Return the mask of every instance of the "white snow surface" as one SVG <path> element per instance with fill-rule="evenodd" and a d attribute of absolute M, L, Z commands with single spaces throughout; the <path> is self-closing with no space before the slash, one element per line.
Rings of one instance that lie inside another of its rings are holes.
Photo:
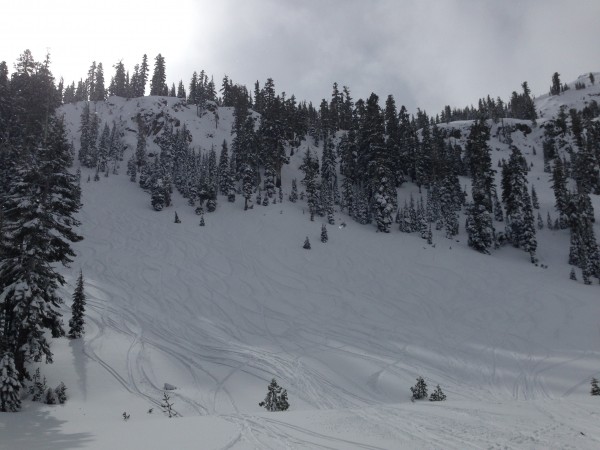
<path fill-rule="evenodd" d="M 589 395 L 591 377 L 600 375 L 600 287 L 568 280 L 568 231 L 538 230 L 538 255 L 545 268 L 531 264 L 526 253 L 506 246 L 486 256 L 467 248 L 465 230 L 453 241 L 434 231 L 434 247 L 414 234 L 376 233 L 374 226 L 361 226 L 338 211 L 335 226 L 328 226 L 329 243 L 320 243 L 321 220 L 310 222 L 305 202 L 257 206 L 245 213 L 240 195 L 233 205 L 220 196 L 217 212 L 205 215 L 206 227 L 198 227 L 199 218 L 179 194 L 174 194 L 174 205 L 158 213 L 151 209 L 149 195 L 127 179 L 123 162 L 120 174 L 86 183 L 90 171 L 83 169 L 82 241 L 75 246 L 78 257 L 69 269 L 61 269 L 69 283 L 63 288 L 65 323 L 79 269 L 84 272 L 87 307 L 85 338 L 79 340 L 53 339 L 54 364 L 40 366 L 51 387 L 64 380 L 69 398 L 65 405 L 49 406 L 24 400 L 22 413 L 0 413 L 0 448 L 5 449 L 405 449 L 514 449 L 600 449 L 600 399 Z M 103 120 L 122 120 L 130 150 L 136 147 L 133 117 L 140 107 L 158 113 L 162 106 L 192 129 L 194 145 L 208 148 L 230 138 L 231 111 L 220 107 L 218 127 L 210 114 L 198 120 L 193 108 L 172 109 L 176 99 L 149 98 L 128 100 L 112 98 L 96 107 Z M 528 178 L 536 187 L 544 220 L 548 210 L 555 217 L 548 175 L 542 171 L 540 128 L 529 135 L 512 134 L 534 166 Z M 258 406 L 272 377 L 289 392 L 290 411 L 270 413 Z M 444 402 L 410 401 L 410 388 L 421 374 L 432 390 L 439 383 L 449 398 Z M 166 418 L 160 407 L 165 382 L 177 387 L 169 393 L 180 418 Z M 81 104 L 62 107 L 76 144 Z M 303 150 L 283 169 L 285 198 L 297 172 Z M 509 155 L 507 145 L 492 140 L 494 162 Z M 548 118 L 560 98 L 542 98 L 537 101 Z M 408 183 L 399 189 L 400 204 L 418 189 Z M 598 94 L 597 86 L 567 94 Z M 301 248 L 306 236 L 312 241 L 311 251 Z M 176 210 L 182 224 L 173 223 Z"/>

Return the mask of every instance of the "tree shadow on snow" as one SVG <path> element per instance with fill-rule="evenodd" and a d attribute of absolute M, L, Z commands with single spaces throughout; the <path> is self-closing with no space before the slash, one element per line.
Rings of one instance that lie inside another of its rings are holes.
<path fill-rule="evenodd" d="M 69 345 L 71 349 L 76 373 L 78 377 L 78 384 L 81 392 L 83 396 L 84 402 L 87 398 L 87 369 L 88 357 L 84 354 L 83 347 L 83 339 L 74 339 L 69 341 Z"/>
<path fill-rule="evenodd" d="M 77 433 L 65 433 L 61 431 L 64 420 L 59 420 L 51 415 L 50 411 L 42 409 L 43 405 L 24 403 L 23 411 L 15 413 L 0 413 L 0 448 L 5 449 L 52 450 L 72 449 L 81 448 L 87 443 L 92 441 L 93 435 L 87 432 Z"/>

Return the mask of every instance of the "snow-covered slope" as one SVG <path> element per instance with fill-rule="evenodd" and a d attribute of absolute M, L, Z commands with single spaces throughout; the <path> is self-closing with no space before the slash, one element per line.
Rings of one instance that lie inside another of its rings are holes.
<path fill-rule="evenodd" d="M 23 413 L 0 416 L 0 449 L 119 448 L 138 449 L 253 448 L 339 448 L 387 449 L 408 448 L 600 448 L 600 400 L 589 395 L 589 379 L 600 374 L 600 339 L 598 287 L 568 280 L 568 231 L 539 230 L 539 262 L 548 268 L 532 265 L 524 252 L 505 247 L 486 257 L 467 248 L 464 232 L 453 242 L 435 233 L 432 247 L 417 236 L 394 232 L 385 235 L 336 213 L 336 223 L 346 227 L 329 227 L 329 243 L 320 243 L 321 222 L 310 222 L 305 203 L 282 202 L 244 212 L 241 199 L 232 205 L 221 199 L 216 213 L 206 215 L 205 228 L 186 201 L 175 193 L 173 206 L 159 213 L 151 210 L 148 195 L 128 180 L 122 167 L 121 174 L 90 183 L 83 168 L 82 242 L 76 245 L 78 258 L 65 273 L 69 280 L 63 296 L 70 297 L 80 267 L 84 272 L 88 299 L 86 336 L 80 341 L 55 340 L 55 364 L 41 367 L 51 386 L 65 381 L 70 398 L 64 406 L 49 406 L 25 401 Z M 127 101 L 115 98 L 95 107 L 104 120 L 122 120 L 130 150 L 135 147 L 134 118 L 141 109 L 186 123 L 194 135 L 194 145 L 208 148 L 230 138 L 231 111 L 220 108 L 218 125 L 213 114 L 197 118 L 195 109 L 172 105 L 178 100 L 152 97 Z M 542 161 L 539 128 L 528 134 L 512 133 L 533 166 L 528 178 L 539 194 L 543 218 L 554 202 Z M 272 377 L 289 392 L 290 411 L 270 414 L 258 406 Z M 411 402 L 409 388 L 421 374 L 432 389 L 438 383 L 448 395 L 447 402 Z M 177 387 L 170 395 L 181 418 L 169 419 L 159 411 L 165 382 Z M 285 169 L 283 183 L 287 191 L 298 170 L 302 149 Z M 65 106 L 66 117 L 75 138 L 81 106 Z M 508 146 L 495 138 L 492 143 L 494 161 L 508 157 Z M 538 105 L 548 118 L 556 98 L 539 98 Z M 569 90 L 564 96 L 596 94 L 595 87 L 582 91 Z M 402 186 L 400 196 L 418 195 L 415 186 Z M 301 248 L 306 236 L 313 242 L 311 251 Z M 175 210 L 183 223 L 172 223 Z M 121 418 L 124 410 L 132 416 L 127 422 Z"/>

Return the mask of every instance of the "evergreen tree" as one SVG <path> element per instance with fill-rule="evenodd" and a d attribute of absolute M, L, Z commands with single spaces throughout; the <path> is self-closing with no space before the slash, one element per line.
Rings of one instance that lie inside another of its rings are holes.
<path fill-rule="evenodd" d="M 130 179 L 130 181 L 135 182 L 136 182 L 137 178 L 137 167 L 134 154 L 133 154 L 129 160 L 128 159 L 127 166 L 127 175 L 129 175 Z"/>
<path fill-rule="evenodd" d="M 286 411 L 289 407 L 289 403 L 287 397 L 287 391 L 278 385 L 274 377 L 268 387 L 268 391 L 266 396 L 264 400 L 258 404 L 263 407 L 268 411 L 272 412 L 277 411 Z"/>
<path fill-rule="evenodd" d="M 482 195 L 477 195 L 477 204 L 483 205 L 490 214 L 493 210 L 493 193 L 495 189 L 494 178 L 495 171 L 492 168 L 489 145 L 487 144 L 490 134 L 490 130 L 485 121 L 486 120 L 480 119 L 472 125 L 468 139 L 466 150 L 466 155 L 472 180 L 473 191 L 477 191 Z"/>
<path fill-rule="evenodd" d="M 13 354 L 7 351 L 3 355 L 0 361 L 0 411 L 5 412 L 16 412 L 20 409 L 21 405 L 20 391 L 21 387 L 17 370 L 16 369 Z"/>
<path fill-rule="evenodd" d="M 535 236 L 535 220 L 533 214 L 532 202 L 527 189 L 526 167 L 526 162 L 524 157 L 517 147 L 512 146 L 512 151 L 508 163 L 503 166 L 502 173 L 502 198 L 505 205 L 507 228 L 507 236 L 514 246 L 521 248 L 529 253 L 533 262 L 535 262 L 535 251 L 537 246 L 537 242 Z"/>
<path fill-rule="evenodd" d="M 590 393 L 592 396 L 596 396 L 600 395 L 600 388 L 598 382 L 598 381 L 594 376 L 591 381 L 591 389 Z"/>
<path fill-rule="evenodd" d="M 20 377 L 26 376 L 25 362 L 45 359 L 52 362 L 52 354 L 45 331 L 49 329 L 54 337 L 63 335 L 59 309 L 62 300 L 57 294 L 57 288 L 65 282 L 63 276 L 56 270 L 57 262 L 67 266 L 75 255 L 69 243 L 83 239 L 73 231 L 79 222 L 74 216 L 80 208 L 80 192 L 75 175 L 68 172 L 71 156 L 63 121 L 49 116 L 45 141 L 40 142 L 37 147 L 20 161 L 7 194 L 1 192 L 4 209 L 3 225 L 4 229 L 4 247 L 0 261 L 0 287 L 2 334 L 0 341 L 5 343 L 5 349 L 13 354 L 16 368 Z"/>
<path fill-rule="evenodd" d="M 155 59 L 155 63 L 153 75 L 151 80 L 150 89 L 150 95 L 160 96 L 161 95 L 167 95 L 168 89 L 166 83 L 166 75 L 165 60 L 159 52 Z"/>
<path fill-rule="evenodd" d="M 59 404 L 63 404 L 66 402 L 67 398 L 66 391 L 67 389 L 64 383 L 61 381 L 57 387 L 54 390 L 55 395 L 57 400 Z"/>
<path fill-rule="evenodd" d="M 582 277 L 585 284 L 591 284 L 590 277 L 595 276 L 600 277 L 600 255 L 598 245 L 595 236 L 591 216 L 588 209 L 588 205 L 590 201 L 587 194 L 578 193 L 571 196 L 567 209 L 571 234 L 571 245 L 569 257 L 569 263 L 581 268 L 582 272 Z"/>
<path fill-rule="evenodd" d="M 313 155 L 309 148 L 307 149 L 301 166 L 299 170 L 303 171 L 305 176 L 301 182 L 305 185 L 306 189 L 307 199 L 310 215 L 310 220 L 314 222 L 314 215 L 316 214 L 318 206 L 318 194 L 319 188 L 317 178 L 319 171 L 319 163 L 317 157 Z"/>
<path fill-rule="evenodd" d="M 254 173 L 249 163 L 245 163 L 242 168 L 242 185 L 243 195 L 245 200 L 244 205 L 244 209 L 245 211 L 252 208 L 252 197 L 254 182 Z"/>
<path fill-rule="evenodd" d="M 235 203 L 236 195 L 236 184 L 235 175 L 236 171 L 235 164 L 235 160 L 232 156 L 229 163 L 229 169 L 227 173 L 227 194 L 228 202 Z"/>
<path fill-rule="evenodd" d="M 86 301 L 86 297 L 84 291 L 84 281 L 82 271 L 80 272 L 75 290 L 73 294 L 73 299 L 71 309 L 71 318 L 69 321 L 69 337 L 74 338 L 80 338 L 84 333 L 84 325 L 85 321 L 84 318 Z"/>
<path fill-rule="evenodd" d="M 289 196 L 289 201 L 293 203 L 295 203 L 296 202 L 298 198 L 297 185 L 296 178 L 292 179 L 292 187 L 291 192 Z"/>
<path fill-rule="evenodd" d="M 106 94 L 103 69 L 102 63 L 98 63 L 96 68 L 96 72 L 95 79 L 93 84 L 93 88 L 90 92 L 90 101 L 104 101 L 106 98 Z"/>
<path fill-rule="evenodd" d="M 229 191 L 229 162 L 227 141 L 225 139 L 223 142 L 219 160 L 218 170 L 217 175 L 219 187 L 219 190 L 222 195 L 228 195 Z"/>
<path fill-rule="evenodd" d="M 115 74 L 111 81 L 109 88 L 109 94 L 112 96 L 117 96 L 125 98 L 129 96 L 129 88 L 126 76 L 125 68 L 121 60 L 114 65 L 115 70 Z"/>
<path fill-rule="evenodd" d="M 540 212 L 538 212 L 537 217 L 537 227 L 540 231 L 541 230 L 544 228 L 544 221 L 542 216 Z"/>
<path fill-rule="evenodd" d="M 550 89 L 550 95 L 560 95 L 561 91 L 561 87 L 560 76 L 558 72 L 555 72 L 552 77 L 552 83 Z"/>
<path fill-rule="evenodd" d="M 540 208 L 539 202 L 535 188 L 535 187 L 532 183 L 531 190 L 531 197 L 532 207 L 539 210 Z"/>
<path fill-rule="evenodd" d="M 446 400 L 446 396 L 443 392 L 439 384 L 436 387 L 435 391 L 431 393 L 429 400 L 432 401 L 442 401 Z"/>
<path fill-rule="evenodd" d="M 321 231 L 321 242 L 324 243 L 328 242 L 328 238 L 327 229 L 325 224 L 322 224 Z"/>
<path fill-rule="evenodd" d="M 305 249 L 311 249 L 311 246 L 308 236 L 307 236 L 304 242 L 303 247 Z"/>
<path fill-rule="evenodd" d="M 491 248 L 494 242 L 494 230 L 491 216 L 482 203 L 481 194 L 474 192 L 474 198 L 479 200 L 474 202 L 467 207 L 467 214 L 466 229 L 468 236 L 468 245 L 481 253 L 489 254 L 489 248 Z"/>
<path fill-rule="evenodd" d="M 577 279 L 576 272 L 574 267 L 572 267 L 570 273 L 570 277 L 569 275 L 570 280 L 577 281 Z"/>
<path fill-rule="evenodd" d="M 151 204 L 155 211 L 160 211 L 166 206 L 165 191 L 165 186 L 162 178 L 157 178 L 154 183 L 151 190 Z"/>
<path fill-rule="evenodd" d="M 427 385 L 424 380 L 421 376 L 419 376 L 415 385 L 415 386 L 411 387 L 410 389 L 412 393 L 412 399 L 414 400 L 425 399 L 427 398 Z"/>

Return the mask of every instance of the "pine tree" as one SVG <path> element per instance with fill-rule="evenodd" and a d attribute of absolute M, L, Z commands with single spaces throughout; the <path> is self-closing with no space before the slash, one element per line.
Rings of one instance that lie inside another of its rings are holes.
<path fill-rule="evenodd" d="M 182 222 L 181 221 L 178 216 L 177 212 L 175 212 L 175 214 L 174 223 L 178 224 Z"/>
<path fill-rule="evenodd" d="M 468 205 L 467 210 L 466 230 L 468 235 L 468 245 L 481 253 L 489 254 L 489 250 L 492 246 L 494 241 L 494 231 L 491 216 L 481 202 Z M 478 194 L 474 193 L 476 199 Z"/>
<path fill-rule="evenodd" d="M 279 411 L 284 411 L 289 408 L 289 404 L 287 396 L 287 391 L 278 385 L 274 377 L 268 387 L 268 391 L 266 396 L 264 400 L 258 404 L 263 407 L 268 411 L 272 412 Z"/>
<path fill-rule="evenodd" d="M 28 393 L 32 396 L 32 401 L 37 402 L 41 401 L 47 390 L 46 378 L 41 376 L 39 367 L 37 368 L 33 375 L 31 379 L 32 383 L 28 389 Z"/>
<path fill-rule="evenodd" d="M 570 277 L 569 275 L 570 280 L 577 281 L 577 279 L 576 272 L 574 267 L 572 267 L 570 273 Z"/>
<path fill-rule="evenodd" d="M 319 164 L 318 160 L 309 149 L 307 149 L 301 166 L 299 170 L 303 171 L 305 176 L 301 182 L 305 185 L 306 189 L 307 199 L 310 215 L 310 220 L 314 222 L 314 217 L 317 211 L 318 205 L 318 190 L 319 192 L 317 177 L 319 173 Z"/>
<path fill-rule="evenodd" d="M 555 72 L 552 77 L 552 84 L 550 88 L 550 95 L 560 95 L 561 91 L 561 87 L 560 76 L 558 72 Z"/>
<path fill-rule="evenodd" d="M 410 389 L 412 393 L 412 399 L 417 400 L 422 399 L 426 399 L 427 397 L 427 385 L 424 380 L 421 376 L 419 376 L 415 385 L 415 386 L 411 387 Z"/>
<path fill-rule="evenodd" d="M 151 81 L 150 96 L 154 95 L 159 96 L 168 94 L 168 89 L 166 83 L 166 77 L 165 60 L 159 52 L 155 59 L 155 63 L 153 75 Z"/>
<path fill-rule="evenodd" d="M 136 182 L 137 180 L 137 167 L 134 154 L 132 155 L 128 161 L 127 164 L 127 172 L 126 172 L 129 177 L 131 182 Z"/>
<path fill-rule="evenodd" d="M 322 224 L 321 231 L 321 242 L 324 243 L 328 242 L 328 238 L 327 229 L 325 224 Z"/>
<path fill-rule="evenodd" d="M 67 398 L 66 392 L 67 388 L 63 382 L 60 382 L 58 386 L 54 389 L 55 396 L 59 404 L 63 404 L 66 402 Z"/>
<path fill-rule="evenodd" d="M 311 249 L 311 246 L 308 236 L 307 236 L 304 242 L 303 247 L 305 249 Z"/>
<path fill-rule="evenodd" d="M 442 401 L 446 400 L 446 396 L 443 392 L 439 384 L 436 387 L 435 391 L 431 393 L 429 400 L 432 401 Z"/>
<path fill-rule="evenodd" d="M 127 82 L 125 68 L 121 60 L 113 66 L 115 69 L 115 75 L 112 79 L 109 88 L 109 94 L 112 96 L 117 96 L 125 98 L 129 96 L 129 87 Z"/>
<path fill-rule="evenodd" d="M 9 352 L 5 352 L 0 361 L 0 411 L 5 412 L 16 412 L 20 409 L 21 405 L 20 391 L 21 385 L 13 356 L 13 354 Z"/>
<path fill-rule="evenodd" d="M 84 291 L 84 281 L 82 271 L 80 271 L 75 290 L 73 294 L 73 299 L 71 309 L 71 318 L 69 322 L 69 337 L 74 338 L 80 338 L 84 333 L 84 318 L 86 301 L 86 297 Z"/>
<path fill-rule="evenodd" d="M 227 194 L 228 202 L 235 203 L 236 196 L 235 167 L 235 159 L 232 157 L 230 160 L 229 169 L 227 173 Z"/>
<path fill-rule="evenodd" d="M 534 209 L 540 209 L 539 201 L 538 199 L 534 184 L 531 187 L 531 199 L 532 205 Z"/>
<path fill-rule="evenodd" d="M 242 185 L 243 195 L 245 200 L 244 205 L 244 209 L 245 211 L 252 208 L 252 197 L 254 181 L 254 173 L 252 168 L 249 163 L 244 163 L 242 170 Z"/>
<path fill-rule="evenodd" d="M 298 198 L 297 183 L 295 177 L 292 181 L 292 187 L 291 192 L 289 196 L 289 201 L 293 203 L 295 203 L 296 202 Z"/>
<path fill-rule="evenodd" d="M 537 227 L 540 231 L 541 230 L 544 228 L 544 221 L 542 216 L 540 212 L 538 212 L 537 217 Z"/>
<path fill-rule="evenodd" d="M 49 116 L 45 140 L 20 161 L 7 195 L 1 192 L 4 209 L 3 226 L 6 246 L 0 260 L 0 298 L 2 298 L 4 314 L 0 340 L 6 344 L 5 349 L 12 353 L 19 376 L 26 376 L 25 363 L 43 359 L 51 363 L 52 357 L 46 330 L 50 331 L 53 337 L 64 335 L 59 307 L 63 301 L 57 294 L 57 288 L 65 283 L 64 277 L 56 270 L 57 262 L 67 266 L 75 255 L 69 243 L 83 239 L 73 230 L 80 224 L 74 216 L 80 208 L 80 191 L 75 175 L 68 172 L 68 165 L 72 161 L 63 121 Z"/>
<path fill-rule="evenodd" d="M 600 388 L 598 382 L 598 381 L 594 376 L 591 381 L 591 389 L 590 393 L 592 396 L 596 396 L 600 395 Z"/>
<path fill-rule="evenodd" d="M 567 182 L 566 175 L 564 171 L 564 167 L 561 159 L 557 157 L 552 174 L 552 186 L 555 196 L 555 207 L 559 214 L 558 220 L 561 230 L 567 227 L 567 206 L 569 202 L 569 194 L 567 188 Z"/>
<path fill-rule="evenodd" d="M 95 78 L 90 93 L 90 101 L 104 101 L 106 98 L 106 94 L 103 69 L 102 63 L 98 63 L 96 70 Z"/>
<path fill-rule="evenodd" d="M 223 195 L 228 195 L 229 191 L 229 162 L 227 141 L 224 139 L 220 155 L 217 175 L 219 187 L 219 192 Z"/>

